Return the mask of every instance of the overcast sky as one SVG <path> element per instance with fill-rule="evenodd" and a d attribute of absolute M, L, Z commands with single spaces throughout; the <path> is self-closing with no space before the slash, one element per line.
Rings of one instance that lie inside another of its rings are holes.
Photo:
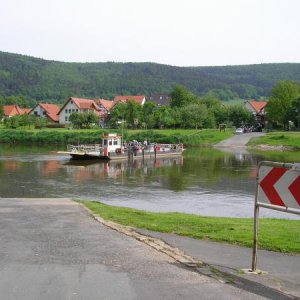
<path fill-rule="evenodd" d="M 46 0 L 0 0 L 0 51 L 18 53 L 46 59 L 73 62 L 103 62 L 107 61 L 124 62 L 153 62 L 181 66 L 200 66 L 250 64 L 289 62 L 300 62 L 300 0 Z"/>

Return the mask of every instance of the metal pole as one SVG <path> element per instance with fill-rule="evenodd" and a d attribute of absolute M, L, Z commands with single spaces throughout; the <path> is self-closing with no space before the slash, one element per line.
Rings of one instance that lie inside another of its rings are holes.
<path fill-rule="evenodd" d="M 254 272 L 256 271 L 257 261 L 258 240 L 258 236 L 259 216 L 259 212 L 258 197 L 259 177 L 259 171 L 261 164 L 262 163 L 259 163 L 257 171 L 256 182 L 255 205 L 254 206 L 254 225 L 253 244 L 252 262 L 252 266 L 251 271 Z"/>
<path fill-rule="evenodd" d="M 252 267 L 251 271 L 254 272 L 256 271 L 257 261 L 258 240 L 258 235 L 259 217 L 259 204 L 258 206 L 256 202 L 255 204 L 254 215 L 254 230 L 253 247 L 252 263 Z"/>

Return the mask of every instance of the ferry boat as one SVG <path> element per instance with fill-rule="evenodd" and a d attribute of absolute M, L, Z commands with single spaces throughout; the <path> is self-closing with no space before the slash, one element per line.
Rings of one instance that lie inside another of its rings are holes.
<path fill-rule="evenodd" d="M 82 160 L 87 159 L 114 160 L 127 159 L 150 158 L 162 157 L 167 156 L 178 156 L 182 155 L 183 151 L 183 144 L 174 144 L 142 143 L 135 141 L 130 142 L 125 144 L 122 137 L 114 133 L 110 133 L 103 136 L 101 144 L 95 144 L 71 145 L 67 145 L 67 151 L 60 152 L 58 153 L 68 154 L 74 159 L 78 159 Z"/>

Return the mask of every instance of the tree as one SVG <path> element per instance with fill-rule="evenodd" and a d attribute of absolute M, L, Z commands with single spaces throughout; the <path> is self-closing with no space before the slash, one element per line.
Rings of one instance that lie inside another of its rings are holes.
<path fill-rule="evenodd" d="M 190 92 L 183 86 L 177 85 L 170 94 L 171 99 L 170 101 L 170 105 L 172 108 L 175 107 L 183 107 L 189 104 L 197 103 L 198 100 L 196 96 Z"/>
<path fill-rule="evenodd" d="M 73 113 L 71 114 L 69 119 L 75 128 L 90 128 L 92 125 L 97 124 L 98 124 L 99 120 L 99 117 L 93 112 L 85 112 L 81 113 Z"/>
<path fill-rule="evenodd" d="M 110 112 L 110 126 L 114 128 L 118 123 L 120 121 L 125 121 L 125 117 L 127 106 L 127 105 L 128 104 L 119 102 L 119 103 L 116 104 Z"/>
<path fill-rule="evenodd" d="M 32 116 L 32 118 L 30 118 L 31 122 L 34 126 L 34 127 L 39 129 L 44 128 L 47 126 L 48 120 L 45 118 L 44 117 Z"/>
<path fill-rule="evenodd" d="M 181 127 L 186 128 L 194 128 L 196 129 L 205 127 L 204 126 L 205 121 L 208 117 L 208 111 L 206 105 L 198 103 L 197 104 L 195 103 L 196 104 L 191 104 L 184 107 L 180 109 L 181 117 L 183 121 Z"/>
<path fill-rule="evenodd" d="M 292 101 L 291 119 L 291 122 L 292 120 L 297 127 L 299 131 L 300 128 L 300 96 L 298 97 Z"/>
<path fill-rule="evenodd" d="M 175 120 L 173 114 L 173 110 L 168 106 L 162 106 L 158 108 L 160 109 L 155 110 L 154 114 L 155 122 L 155 126 L 158 128 L 164 128 L 173 127 L 175 123 Z"/>
<path fill-rule="evenodd" d="M 236 104 L 238 105 L 233 105 L 228 107 L 228 120 L 236 127 L 246 126 L 250 126 L 254 124 L 255 120 L 253 114 L 242 105 L 240 104 Z"/>
<path fill-rule="evenodd" d="M 293 111 L 293 102 L 299 95 L 299 88 L 298 84 L 294 82 L 289 80 L 279 82 L 273 87 L 270 99 L 266 108 L 267 115 L 269 121 L 277 123 L 285 129 L 289 129 L 289 122 L 291 119 L 293 114 L 295 114 L 295 111 Z"/>
<path fill-rule="evenodd" d="M 157 107 L 155 103 L 147 101 L 143 106 L 142 109 L 142 122 L 144 122 L 147 128 L 153 128 L 155 124 L 154 113 Z"/>
<path fill-rule="evenodd" d="M 210 116 L 209 121 L 210 119 L 209 123 L 207 123 L 205 127 L 215 127 L 216 123 L 217 125 L 225 123 L 228 119 L 228 111 L 226 106 L 217 98 L 212 94 L 208 92 L 205 96 L 200 99 L 200 103 L 202 103 L 206 105 L 208 109 L 208 112 Z M 208 125 L 211 124 L 211 126 Z M 212 125 L 215 124 L 214 126 Z"/>
<path fill-rule="evenodd" d="M 142 108 L 140 104 L 134 101 L 129 100 L 127 103 L 125 114 L 125 118 L 127 123 L 129 124 L 134 128 L 136 128 L 141 120 L 142 110 Z"/>
<path fill-rule="evenodd" d="M 1 104 L 0 102 L 0 121 L 4 115 L 4 110 L 2 105 Z"/>

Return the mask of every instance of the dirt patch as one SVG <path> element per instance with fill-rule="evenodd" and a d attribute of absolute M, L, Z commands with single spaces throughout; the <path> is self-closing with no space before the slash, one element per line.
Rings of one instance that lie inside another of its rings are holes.
<path fill-rule="evenodd" d="M 278 151 L 282 152 L 289 151 L 296 151 L 300 150 L 293 147 L 291 147 L 280 145 L 276 146 L 274 145 L 260 144 L 262 145 L 251 146 L 252 149 L 256 149 L 264 151 Z"/>

